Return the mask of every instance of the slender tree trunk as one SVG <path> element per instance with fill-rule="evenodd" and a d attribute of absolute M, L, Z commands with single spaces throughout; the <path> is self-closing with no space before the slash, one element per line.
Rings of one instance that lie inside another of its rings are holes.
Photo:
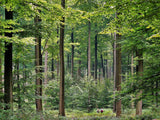
<path fill-rule="evenodd" d="M 94 32 L 96 33 L 95 38 L 95 64 L 94 65 L 95 69 L 95 73 L 94 71 L 95 75 L 94 77 L 96 82 L 97 85 L 97 66 L 98 62 L 97 57 L 97 46 L 98 42 L 97 39 L 98 33 L 97 35 L 97 30 Z"/>
<path fill-rule="evenodd" d="M 12 94 L 13 96 L 12 87 L 12 43 L 5 42 L 5 51 L 4 66 L 4 101 L 6 105 L 4 109 L 6 110 L 12 108 L 10 109 L 14 109 L 12 107 L 13 99 Z M 5 18 L 6 20 L 10 20 L 13 19 L 13 12 L 11 11 L 7 11 L 5 8 Z M 12 37 L 12 33 L 5 33 L 5 36 L 10 37 Z"/>
<path fill-rule="evenodd" d="M 71 63 L 71 75 L 73 79 L 74 76 L 74 45 L 72 45 L 72 50 Z M 73 29 L 72 28 L 71 38 L 71 42 L 74 43 L 73 33 Z"/>
<path fill-rule="evenodd" d="M 103 78 L 105 78 L 105 71 L 103 59 L 102 50 L 101 52 L 101 62 L 102 74 Z"/>
<path fill-rule="evenodd" d="M 48 51 L 46 49 L 45 54 L 45 70 L 44 68 L 45 72 L 44 70 L 45 74 L 44 82 L 45 86 L 48 82 L 48 76 L 47 78 L 48 74 L 47 76 L 48 68 Z"/>
<path fill-rule="evenodd" d="M 113 108 L 113 112 L 116 112 L 116 102 L 115 98 L 116 84 L 116 33 L 115 33 L 114 37 L 115 35 L 115 40 L 113 46 L 113 64 L 114 68 L 113 66 L 114 70 L 113 72 L 114 72 L 113 76 L 114 80 L 114 99 Z"/>
<path fill-rule="evenodd" d="M 54 64 L 53 53 L 52 54 L 52 62 L 51 67 L 52 75 L 52 79 L 56 78 L 55 77 L 54 72 Z"/>
<path fill-rule="evenodd" d="M 0 40 L 0 86 L 2 86 L 2 48 L 1 50 L 2 44 Z M 0 93 L 3 93 L 3 88 L 0 88 Z M 0 101 L 1 101 L 1 100 L 0 99 Z"/>
<path fill-rule="evenodd" d="M 81 57 L 80 59 L 81 54 L 78 50 L 79 56 L 78 65 L 77 74 L 78 80 L 81 76 Z"/>
<path fill-rule="evenodd" d="M 59 79 L 59 71 L 60 67 L 59 62 L 59 54 L 58 52 L 57 59 L 57 82 Z M 59 39 L 59 27 L 57 27 L 57 39 Z M 57 41 L 57 44 L 59 44 L 59 41 Z"/>
<path fill-rule="evenodd" d="M 120 41 L 121 37 L 119 34 L 116 34 L 116 77 L 115 75 L 116 79 L 115 77 L 116 83 L 116 91 L 119 92 L 121 91 L 121 47 L 120 43 L 117 43 Z M 120 117 L 121 115 L 121 100 L 122 99 L 118 98 L 116 100 L 116 117 Z"/>
<path fill-rule="evenodd" d="M 91 22 L 89 20 L 88 27 L 89 31 L 88 32 L 88 78 L 90 78 L 91 70 L 91 39 L 90 41 L 91 35 Z"/>
<path fill-rule="evenodd" d="M 22 88 L 24 96 L 26 93 L 26 87 L 27 75 L 26 68 L 27 68 L 24 62 L 23 63 L 23 88 Z M 25 102 L 24 100 L 23 102 Z"/>
<path fill-rule="evenodd" d="M 63 17 L 61 22 L 62 22 L 60 26 L 61 26 L 60 29 L 60 71 L 61 69 L 60 76 L 60 94 L 59 109 L 59 115 L 61 116 L 65 116 L 65 112 L 64 99 L 64 29 L 65 25 L 64 27 L 65 18 Z M 61 4 L 64 9 L 65 7 L 65 0 L 61 0 Z"/>
<path fill-rule="evenodd" d="M 134 72 L 134 56 L 132 51 L 131 62 L 131 75 L 133 78 Z M 134 102 L 131 103 L 131 108 L 134 109 Z M 132 97 L 131 99 L 133 99 Z"/>
<path fill-rule="evenodd" d="M 159 85 L 157 84 L 160 82 L 156 81 L 156 94 L 155 92 L 156 98 L 156 107 L 160 106 L 158 104 L 158 89 Z"/>
<path fill-rule="evenodd" d="M 41 46 L 41 36 L 39 30 L 39 24 L 41 20 L 37 15 L 35 18 L 36 31 L 34 32 L 36 32 L 35 39 L 36 44 L 35 47 L 35 56 L 36 62 L 35 60 L 36 72 L 36 92 L 35 90 L 36 94 L 35 92 L 37 98 L 36 99 L 36 111 L 38 112 L 42 112 L 43 108 L 42 110 L 42 98 L 39 97 L 42 97 L 42 61 Z"/>
<path fill-rule="evenodd" d="M 142 50 L 138 50 L 136 51 L 136 55 L 138 58 L 138 63 L 136 71 L 137 71 L 137 75 L 138 77 L 142 77 L 143 75 L 143 51 Z M 138 100 L 136 106 L 136 115 L 142 115 L 142 100 Z M 140 98 L 142 94 L 142 90 L 140 90 L 140 91 L 137 95 L 137 99 L 139 99 Z"/>
<path fill-rule="evenodd" d="M 69 74 L 70 72 L 70 56 L 71 55 L 67 54 L 67 70 Z"/>
<path fill-rule="evenodd" d="M 60 67 L 59 62 L 59 57 L 58 55 L 57 64 L 57 82 L 59 79 L 59 73 L 60 69 L 59 71 Z"/>
<path fill-rule="evenodd" d="M 19 59 L 17 59 L 17 66 L 16 64 L 17 68 L 17 89 L 18 103 L 18 109 L 21 109 L 21 98 L 20 89 L 21 91 L 20 85 L 19 72 Z"/>

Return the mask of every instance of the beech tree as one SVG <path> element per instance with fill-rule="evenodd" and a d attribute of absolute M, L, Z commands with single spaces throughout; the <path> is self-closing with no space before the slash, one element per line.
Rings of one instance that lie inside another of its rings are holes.
<path fill-rule="evenodd" d="M 9 109 L 14 109 L 12 108 L 13 106 L 12 107 L 13 97 L 13 93 L 12 88 L 13 90 L 12 83 L 12 43 L 8 42 L 5 42 L 5 50 L 4 65 L 4 100 L 5 104 L 6 104 L 4 109 L 6 110 Z M 10 10 L 5 9 L 5 19 L 8 20 L 13 20 L 13 11 L 8 11 Z M 11 38 L 12 36 L 12 32 L 6 32 L 5 35 L 6 37 Z M 9 30 L 13 29 L 10 26 Z"/>
<path fill-rule="evenodd" d="M 61 116 L 65 116 L 65 110 L 64 106 L 65 108 L 64 103 L 64 28 L 65 24 L 64 26 L 65 21 L 65 17 L 63 15 L 62 18 L 60 26 L 60 94 L 59 109 L 59 115 Z M 65 9 L 65 0 L 61 0 L 61 4 L 64 9 Z"/>
<path fill-rule="evenodd" d="M 42 72 L 42 61 L 41 46 L 41 35 L 39 29 L 40 31 L 40 24 L 41 20 L 39 16 L 36 16 L 35 19 L 36 30 L 35 33 L 35 43 L 36 41 L 35 50 L 35 58 L 36 74 L 36 93 L 35 93 L 37 98 L 36 99 L 36 108 L 37 112 L 41 112 L 43 110 L 42 105 L 42 74 L 41 76 Z"/>

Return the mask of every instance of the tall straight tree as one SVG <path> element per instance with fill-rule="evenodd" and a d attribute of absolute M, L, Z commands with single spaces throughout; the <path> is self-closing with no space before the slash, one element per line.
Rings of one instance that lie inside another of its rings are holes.
<path fill-rule="evenodd" d="M 2 85 L 2 48 L 1 50 L 2 46 L 2 42 L 0 40 L 0 85 Z M 0 87 L 0 93 L 4 92 L 3 91 L 2 87 L 1 89 Z M 1 17 L 1 12 L 0 14 L 0 19 Z M 0 33 L 1 36 L 3 34 L 1 33 Z"/>
<path fill-rule="evenodd" d="M 34 32 L 36 33 L 35 36 L 35 43 L 36 41 L 35 50 L 35 58 L 36 74 L 36 92 L 35 90 L 36 94 L 35 92 L 37 98 L 36 99 L 36 110 L 37 112 L 41 112 L 43 110 L 42 107 L 42 97 L 41 99 L 42 95 L 42 75 L 41 77 L 42 70 L 41 65 L 42 67 L 42 61 L 41 46 L 41 38 L 40 29 L 40 25 L 39 25 L 41 21 L 40 17 L 38 16 L 36 16 L 34 20 L 35 20 L 36 31 Z"/>
<path fill-rule="evenodd" d="M 60 99 L 59 104 L 59 115 L 61 116 L 65 116 L 65 112 L 64 101 L 64 71 L 65 73 L 64 68 L 64 26 L 65 28 L 64 24 L 65 22 L 65 17 L 63 16 L 61 21 L 60 28 L 60 97 L 59 101 Z M 61 0 L 61 5 L 65 10 L 65 0 Z"/>
<path fill-rule="evenodd" d="M 5 51 L 4 66 L 4 101 L 6 105 L 4 109 L 6 110 L 12 108 L 13 97 L 12 96 L 13 92 L 12 94 L 12 43 L 6 42 L 5 43 Z M 8 20 L 12 20 L 13 18 L 13 12 L 11 11 L 7 11 L 9 10 L 5 9 L 5 19 Z M 10 37 L 12 37 L 12 33 L 10 32 L 6 33 L 5 32 L 5 36 Z M 12 29 L 11 27 L 10 29 Z"/>
<path fill-rule="evenodd" d="M 143 51 L 144 50 L 140 49 L 136 51 L 136 55 L 138 58 L 138 64 L 136 68 L 136 70 L 138 78 L 140 78 L 140 81 L 142 76 L 143 76 Z M 137 95 L 137 99 L 140 99 L 140 100 L 137 101 L 136 106 L 136 115 L 142 115 L 142 98 L 141 100 L 140 98 L 142 94 L 142 90 L 140 90 L 140 91 Z"/>
<path fill-rule="evenodd" d="M 115 98 L 116 84 L 116 33 L 114 33 L 114 37 L 113 50 L 113 70 L 114 68 L 113 72 L 114 84 L 114 99 L 113 108 L 113 112 L 116 112 L 116 105 Z"/>
<path fill-rule="evenodd" d="M 73 33 L 73 29 L 72 28 L 71 38 L 72 46 L 72 50 L 71 63 L 71 75 L 73 79 L 74 71 L 74 47 L 73 43 L 74 43 Z"/>
<path fill-rule="evenodd" d="M 115 78 L 116 82 L 115 86 L 116 85 L 115 87 L 117 92 L 120 92 L 121 90 L 121 44 L 119 42 L 121 38 L 121 35 L 120 35 L 116 33 L 116 73 L 114 74 L 116 74 Z M 116 100 L 116 116 L 119 117 L 120 117 L 121 113 L 121 100 L 122 99 L 118 98 Z"/>
<path fill-rule="evenodd" d="M 98 62 L 97 57 L 97 45 L 98 43 L 97 38 L 98 34 L 97 33 L 97 29 L 95 32 L 96 36 L 95 34 L 95 66 L 94 64 L 95 70 L 95 75 L 94 73 L 95 76 L 94 77 L 96 81 L 97 84 L 97 66 Z M 96 24 L 95 27 L 97 26 Z"/>
<path fill-rule="evenodd" d="M 88 77 L 90 77 L 91 71 L 91 22 L 89 20 L 88 27 Z"/>

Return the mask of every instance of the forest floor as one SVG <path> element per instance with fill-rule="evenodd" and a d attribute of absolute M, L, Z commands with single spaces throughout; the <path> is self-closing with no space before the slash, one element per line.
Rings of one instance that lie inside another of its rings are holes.
<path fill-rule="evenodd" d="M 144 109 L 143 111 L 143 115 L 141 116 L 135 116 L 135 109 L 131 109 L 125 110 L 122 111 L 122 114 L 120 118 L 116 118 L 116 114 L 114 113 L 113 113 L 112 109 L 102 109 L 105 111 L 102 113 L 97 113 L 97 109 L 93 110 L 89 113 L 85 110 L 81 110 L 73 109 L 75 110 L 70 109 L 66 109 L 65 112 L 65 117 L 58 116 L 58 110 L 46 110 L 48 109 L 44 110 L 43 114 L 39 114 L 34 111 L 23 110 L 19 111 L 16 110 L 15 112 L 11 113 L 8 110 L 8 113 L 4 112 L 5 111 L 0 112 L 0 120 L 160 120 L 160 109 Z"/>

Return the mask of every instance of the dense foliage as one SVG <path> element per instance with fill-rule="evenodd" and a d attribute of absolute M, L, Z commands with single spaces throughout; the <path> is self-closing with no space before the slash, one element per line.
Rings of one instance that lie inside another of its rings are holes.
<path fill-rule="evenodd" d="M 59 47 L 61 35 L 61 26 L 65 25 L 64 41 L 65 81 L 65 106 L 67 113 L 66 115 L 69 119 L 82 117 L 92 119 L 105 119 L 111 117 L 110 119 L 114 119 L 115 114 L 110 110 L 114 108 L 116 101 L 121 100 L 122 106 L 122 119 L 149 119 L 160 118 L 159 113 L 160 70 L 160 10 L 160 4 L 159 0 L 73 0 L 66 0 L 65 8 L 61 7 L 61 2 L 58 0 L 0 0 L 0 112 L 0 119 L 31 119 L 39 119 L 43 117 L 46 119 L 58 119 L 60 80 L 60 52 Z M 12 105 L 13 109 L 3 110 L 6 106 L 4 98 L 5 90 L 4 80 L 5 68 L 4 64 L 6 47 L 5 43 L 9 44 L 13 43 L 12 56 L 12 80 L 13 98 Z M 119 81 L 115 79 L 115 58 L 119 58 L 114 53 L 120 48 L 114 48 L 115 44 L 121 45 L 121 71 L 120 75 L 122 79 L 121 90 L 117 92 L 115 83 Z M 40 43 L 35 43 L 36 35 L 41 39 L 41 44 L 42 66 L 36 66 L 34 62 L 38 59 L 35 57 L 35 46 Z M 42 77 L 43 83 L 43 95 L 39 96 L 35 95 L 37 86 L 35 83 L 36 77 Z M 135 116 L 136 105 L 141 99 L 143 102 L 143 116 Z M 43 102 L 43 115 L 40 113 L 36 113 L 35 99 L 41 99 Z M 6 11 L 13 11 L 13 19 L 5 20 Z M 103 114 L 96 113 L 96 110 L 101 108 L 105 110 Z M 140 62 L 143 64 L 142 71 L 138 71 Z M 42 72 L 37 74 L 35 69 L 40 68 Z M 39 22 L 35 23 L 37 15 L 40 19 Z M 6 33 L 12 33 L 12 37 L 6 36 Z M 116 37 L 117 34 L 121 36 L 118 41 Z M 91 72 L 88 76 L 89 63 Z M 141 90 L 142 94 L 138 95 Z M 65 17 L 65 23 L 63 20 Z M 90 39 L 90 43 L 87 41 Z M 88 54 L 90 54 L 90 59 Z"/>

